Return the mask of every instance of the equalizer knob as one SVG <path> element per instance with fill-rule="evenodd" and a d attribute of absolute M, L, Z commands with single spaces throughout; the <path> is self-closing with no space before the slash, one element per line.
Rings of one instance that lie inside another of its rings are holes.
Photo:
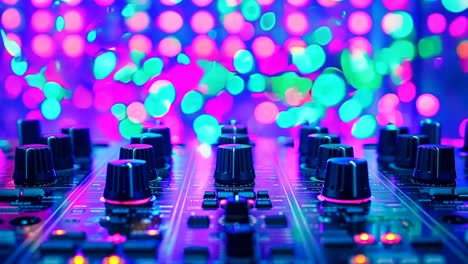
<path fill-rule="evenodd" d="M 56 178 L 56 174 L 53 162 L 52 153 L 50 149 L 47 145 L 37 144 L 18 146 L 15 153 L 15 164 L 13 176 L 14 184 L 22 186 L 35 186 L 49 184 L 55 182 Z"/>
<path fill-rule="evenodd" d="M 399 129 L 393 124 L 391 123 L 387 125 L 380 129 L 377 150 L 379 157 L 394 157 L 396 150 L 396 143 L 397 137 L 399 133 Z"/>
<path fill-rule="evenodd" d="M 159 166 L 165 166 L 162 160 L 159 161 L 163 164 L 156 164 L 156 160 L 154 148 L 150 145 L 146 144 L 131 144 L 123 146 L 120 150 L 119 159 L 123 160 L 124 159 L 137 159 L 146 161 L 147 167 L 147 171 L 148 181 L 153 181 L 159 178 L 156 169 Z"/>
<path fill-rule="evenodd" d="M 225 207 L 225 222 L 227 223 L 231 223 L 248 224 L 249 222 L 249 205 L 246 199 L 242 197 L 232 197 L 228 198 L 227 203 Z"/>
<path fill-rule="evenodd" d="M 74 159 L 73 150 L 72 146 L 71 139 L 68 135 L 62 134 L 44 134 L 41 139 L 41 143 L 49 146 L 52 152 L 54 166 L 56 170 L 65 170 L 72 169 L 74 165 Z"/>
<path fill-rule="evenodd" d="M 410 169 L 414 169 L 416 162 L 416 158 L 419 145 L 428 144 L 429 138 L 425 135 L 404 134 L 406 135 L 398 135 L 397 139 L 395 160 L 395 164 L 396 168 Z"/>
<path fill-rule="evenodd" d="M 226 238 L 226 255 L 231 258 L 243 259 L 248 258 L 254 257 L 255 253 L 255 249 L 254 228 L 247 224 L 242 224 L 238 225 L 230 225 L 226 226 L 225 232 Z M 249 262 L 239 262 L 242 263 L 251 263 Z"/>
<path fill-rule="evenodd" d="M 172 153 L 172 148 L 171 137 L 170 128 L 161 124 L 162 123 L 158 123 L 154 125 L 146 129 L 148 130 L 143 132 L 145 132 L 158 134 L 162 135 L 163 139 L 162 144 L 163 142 L 162 149 L 163 153 L 167 160 L 168 161 L 170 161 Z"/>
<path fill-rule="evenodd" d="M 429 144 L 440 144 L 441 136 L 441 127 L 440 123 L 434 121 L 429 119 L 425 119 L 427 120 L 422 120 L 420 123 L 420 133 L 428 136 L 429 140 Z"/>
<path fill-rule="evenodd" d="M 155 168 L 158 169 L 162 169 L 167 167 L 165 163 L 165 158 L 163 150 L 164 146 L 164 142 L 163 144 L 164 139 L 162 135 L 161 134 L 149 133 L 144 133 L 137 136 L 131 137 L 130 142 L 132 144 L 145 144 L 150 145 L 153 147 L 155 155 Z"/>
<path fill-rule="evenodd" d="M 461 152 L 466 153 L 464 154 L 468 153 L 468 122 L 465 123 L 464 136 L 464 144 L 462 148 L 461 147 Z"/>
<path fill-rule="evenodd" d="M 255 171 L 253 165 L 252 150 L 250 145 L 236 144 L 227 144 L 218 146 L 217 153 L 216 167 L 214 175 L 216 183 L 227 185 L 238 185 L 253 184 L 255 177 Z"/>
<path fill-rule="evenodd" d="M 454 149 L 452 146 L 431 144 L 427 145 L 420 145 L 418 148 L 416 164 L 413 174 L 413 179 L 420 182 L 431 184 L 451 184 L 455 182 L 456 176 L 455 164 Z"/>
<path fill-rule="evenodd" d="M 315 177 L 318 179 L 323 180 L 325 177 L 327 161 L 331 158 L 340 157 L 354 157 L 353 147 L 349 145 L 341 144 L 323 144 L 325 145 L 320 145 L 318 153 L 318 159 Z"/>
<path fill-rule="evenodd" d="M 40 122 L 37 120 L 18 120 L 17 123 L 19 145 L 38 144 L 40 144 L 41 140 L 41 131 Z"/>
<path fill-rule="evenodd" d="M 67 134 L 70 136 L 72 143 L 75 157 L 78 159 L 84 158 L 85 159 L 89 158 L 92 152 L 92 145 L 91 141 L 90 132 L 88 128 L 64 128 L 60 130 L 63 134 Z"/>
<path fill-rule="evenodd" d="M 299 146 L 299 151 L 301 155 L 306 155 L 307 153 L 307 139 L 308 135 L 312 134 L 316 134 L 319 133 L 324 134 L 328 133 L 328 128 L 324 127 L 316 126 L 309 124 L 303 124 L 300 129 Z"/>
<path fill-rule="evenodd" d="M 323 201 L 344 204 L 358 204 L 368 202 L 370 201 L 371 193 L 369 182 L 368 169 L 367 161 L 365 159 L 344 157 L 338 157 L 329 159 L 327 165 L 324 183 L 319 199 Z"/>
<path fill-rule="evenodd" d="M 147 165 L 145 161 L 141 160 L 117 160 L 108 162 L 105 188 L 103 197 L 108 204 L 129 205 L 135 205 L 144 204 L 150 201 L 152 196 L 148 181 L 147 171 Z"/>
<path fill-rule="evenodd" d="M 309 168 L 316 168 L 318 161 L 318 156 L 319 148 L 321 145 L 328 144 L 338 144 L 340 143 L 340 139 L 338 135 L 332 134 L 325 134 L 319 133 L 317 134 L 311 134 L 307 136 L 307 154 L 305 160 L 306 166 Z"/>
<path fill-rule="evenodd" d="M 240 124 L 235 120 L 233 119 L 234 120 L 230 120 L 230 123 L 221 127 L 221 134 L 248 134 L 248 131 L 247 126 Z"/>
<path fill-rule="evenodd" d="M 218 139 L 218 143 L 219 145 L 228 144 L 245 144 L 248 145 L 249 143 L 250 145 L 248 136 L 245 134 L 236 134 L 233 133 L 229 134 L 221 134 Z"/>

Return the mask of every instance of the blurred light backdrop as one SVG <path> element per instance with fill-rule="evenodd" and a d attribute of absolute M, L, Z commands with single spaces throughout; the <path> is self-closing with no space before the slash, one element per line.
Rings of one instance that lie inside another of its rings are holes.
<path fill-rule="evenodd" d="M 202 142 L 214 142 L 219 133 L 218 125 L 234 118 L 248 125 L 251 133 L 267 136 L 293 135 L 302 122 L 320 123 L 345 137 L 366 138 L 374 137 L 379 126 L 392 122 L 398 125 L 407 125 L 416 132 L 419 120 L 430 117 L 443 123 L 443 137 L 461 137 L 464 125 L 468 120 L 468 0 L 256 0 L 0 0 L 1 32 L 0 65 L 0 137 L 16 136 L 16 119 L 23 118 L 44 120 L 43 132 L 52 132 L 64 126 L 90 126 L 95 137 L 119 140 L 140 133 L 144 123 L 159 118 L 173 129 L 173 141 L 180 141 L 183 136 L 193 130 Z"/>

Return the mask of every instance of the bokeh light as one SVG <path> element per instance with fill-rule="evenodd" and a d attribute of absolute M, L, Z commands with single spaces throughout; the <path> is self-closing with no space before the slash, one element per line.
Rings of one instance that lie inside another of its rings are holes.
<path fill-rule="evenodd" d="M 19 28 L 22 24 L 23 23 L 21 14 L 19 10 L 11 7 L 4 10 L 1 14 L 1 23 L 4 28 L 8 30 L 14 30 Z"/>
<path fill-rule="evenodd" d="M 451 36 L 456 37 L 461 37 L 466 36 L 466 35 L 468 32 L 468 18 L 465 16 L 458 16 L 452 21 L 449 27 L 449 31 Z"/>
<path fill-rule="evenodd" d="M 174 33 L 178 31 L 182 26 L 184 22 L 182 16 L 178 13 L 174 11 L 168 10 L 170 11 L 165 11 L 160 14 L 157 19 L 157 23 L 159 27 L 163 32 L 170 33 Z"/>
<path fill-rule="evenodd" d="M 254 53 L 257 58 L 266 58 L 272 56 L 275 51 L 275 45 L 274 41 L 270 38 L 269 37 L 261 36 L 262 37 L 258 37 L 253 41 L 252 46 L 252 48 Z"/>
<path fill-rule="evenodd" d="M 55 52 L 55 43 L 51 37 L 49 35 L 45 34 L 41 34 L 34 36 L 31 43 L 32 43 L 32 49 L 37 56 L 44 58 L 49 58 L 53 56 Z"/>
<path fill-rule="evenodd" d="M 211 30 L 213 29 L 215 22 L 212 14 L 206 11 L 198 11 L 193 15 L 191 19 L 190 24 L 194 32 L 201 34 L 203 34 L 207 33 Z"/>
<path fill-rule="evenodd" d="M 348 27 L 351 32 L 355 34 L 360 35 L 366 34 L 371 30 L 372 26 L 372 19 L 368 13 L 361 11 L 356 11 L 352 13 L 351 13 L 348 18 Z"/>
<path fill-rule="evenodd" d="M 64 38 L 62 45 L 63 52 L 68 56 L 71 57 L 78 57 L 82 55 L 84 51 L 85 46 L 85 42 L 83 38 L 79 35 L 69 35 Z"/>
<path fill-rule="evenodd" d="M 308 30 L 309 29 L 309 25 L 307 17 L 301 12 L 295 12 L 288 14 L 286 17 L 286 21 L 285 25 L 288 32 L 294 35 L 301 35 L 305 34 Z"/>
<path fill-rule="evenodd" d="M 277 117 L 279 112 L 278 108 L 274 103 L 270 102 L 263 102 L 258 104 L 255 108 L 254 113 L 255 118 L 259 123 L 264 124 L 270 124 L 274 123 Z"/>
<path fill-rule="evenodd" d="M 63 15 L 63 16 L 65 24 L 64 30 L 70 32 L 79 32 L 83 29 L 85 21 L 84 20 L 83 14 L 75 10 L 71 10 L 67 12 Z"/>
<path fill-rule="evenodd" d="M 36 10 L 38 11 L 34 12 L 31 18 L 31 27 L 37 32 L 46 32 L 52 29 L 54 25 L 54 19 L 53 15 L 50 11 L 46 10 Z"/>
<path fill-rule="evenodd" d="M 435 34 L 439 34 L 445 31 L 447 24 L 447 22 L 445 16 L 439 13 L 434 13 L 430 15 L 429 15 L 427 19 L 427 25 L 430 32 Z"/>
<path fill-rule="evenodd" d="M 440 104 L 439 99 L 435 96 L 431 94 L 422 94 L 417 98 L 416 102 L 416 106 L 418 111 L 421 115 L 428 117 L 431 117 L 435 115 L 439 112 L 440 108 Z"/>
<path fill-rule="evenodd" d="M 180 41 L 175 37 L 166 37 L 159 42 L 158 49 L 161 54 L 168 57 L 173 57 L 180 53 L 182 49 Z"/>
<path fill-rule="evenodd" d="M 459 13 L 465 11 L 468 7 L 468 1 L 464 0 L 441 0 L 442 6 L 447 10 L 454 13 Z"/>

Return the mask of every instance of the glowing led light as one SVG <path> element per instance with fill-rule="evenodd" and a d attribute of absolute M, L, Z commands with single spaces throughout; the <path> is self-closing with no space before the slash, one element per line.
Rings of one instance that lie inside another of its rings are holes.
<path fill-rule="evenodd" d="M 288 3 L 294 6 L 299 6 L 297 7 L 306 6 L 304 5 L 308 4 L 309 0 L 287 0 Z"/>
<path fill-rule="evenodd" d="M 211 38 L 207 36 L 203 35 L 198 35 L 200 36 L 195 37 L 192 44 L 193 47 L 195 52 L 199 57 L 204 58 L 211 56 L 216 50 L 216 45 L 215 41 Z"/>
<path fill-rule="evenodd" d="M 190 57 L 183 53 L 179 53 L 177 56 L 177 62 L 181 64 L 186 65 L 190 64 Z"/>
<path fill-rule="evenodd" d="M 14 74 L 20 76 L 24 75 L 28 68 L 28 62 L 23 59 L 18 57 L 14 57 L 11 61 L 11 68 Z"/>
<path fill-rule="evenodd" d="M 52 0 L 31 0 L 32 5 L 36 7 L 37 8 L 44 8 L 48 7 L 52 4 Z"/>
<path fill-rule="evenodd" d="M 113 105 L 111 109 L 111 112 L 118 120 L 122 120 L 126 118 L 127 117 L 126 112 L 127 112 L 126 107 L 126 105 L 121 103 L 116 103 L 118 104 Z"/>
<path fill-rule="evenodd" d="M 203 105 L 204 101 L 203 95 L 200 92 L 192 90 L 192 91 L 187 92 L 184 96 L 181 102 L 181 109 L 183 113 L 187 114 L 191 114 L 195 113 L 201 109 Z"/>
<path fill-rule="evenodd" d="M 80 4 L 81 4 L 82 0 L 64 0 L 65 3 L 70 6 L 76 6 Z"/>
<path fill-rule="evenodd" d="M 265 6 L 271 5 L 274 1 L 275 0 L 257 0 L 257 1 L 260 5 Z"/>
<path fill-rule="evenodd" d="M 418 110 L 419 113 L 424 116 L 430 117 L 436 115 L 440 109 L 440 104 L 439 99 L 435 96 L 431 94 L 422 94 L 417 98 L 416 102 L 416 106 Z"/>
<path fill-rule="evenodd" d="M 164 11 L 159 15 L 157 19 L 157 23 L 160 29 L 165 32 L 168 33 L 174 33 L 178 31 L 182 26 L 183 24 L 183 20 L 182 16 L 178 13 L 174 11 Z"/>
<path fill-rule="evenodd" d="M 7 5 L 13 5 L 18 4 L 16 3 L 20 0 L 3 0 L 3 3 Z"/>
<path fill-rule="evenodd" d="M 239 50 L 234 56 L 234 67 L 238 72 L 243 74 L 252 71 L 254 67 L 254 59 L 250 51 L 246 50 Z"/>
<path fill-rule="evenodd" d="M 301 38 L 297 38 L 293 37 L 295 38 L 290 38 L 287 40 L 286 41 L 284 45 L 285 49 L 292 54 L 292 53 L 296 52 L 300 52 L 304 50 L 307 46 L 307 45 Z"/>
<path fill-rule="evenodd" d="M 231 34 L 236 34 L 241 32 L 244 27 L 245 20 L 241 13 L 237 11 L 233 12 L 225 15 L 223 19 L 223 24 L 227 32 Z"/>
<path fill-rule="evenodd" d="M 456 52 L 460 59 L 468 59 L 468 40 L 464 40 L 457 45 Z"/>
<path fill-rule="evenodd" d="M 64 52 L 67 56 L 75 58 L 80 56 L 83 54 L 85 45 L 84 39 L 79 35 L 67 35 L 63 40 L 62 44 L 62 48 Z"/>
<path fill-rule="evenodd" d="M 455 13 L 459 13 L 465 11 L 468 7 L 468 1 L 464 0 L 441 0 L 441 2 L 444 8 L 451 12 Z"/>
<path fill-rule="evenodd" d="M 383 96 L 382 96 L 380 100 L 379 99 L 378 108 L 379 112 L 384 112 L 386 113 L 393 112 L 395 109 L 399 104 L 399 98 L 394 94 L 390 93 Z"/>
<path fill-rule="evenodd" d="M 72 100 L 72 102 L 75 107 L 79 109 L 88 109 L 92 107 L 93 101 L 93 95 L 91 91 L 80 85 L 74 90 Z"/>
<path fill-rule="evenodd" d="M 408 36 L 413 30 L 414 26 L 412 17 L 406 12 L 400 11 L 396 11 L 392 13 L 388 13 L 383 17 L 382 22 L 382 29 L 386 34 L 390 35 L 395 38 L 403 38 Z"/>
<path fill-rule="evenodd" d="M 140 34 L 136 34 L 129 38 L 129 47 L 131 51 L 137 51 L 141 52 L 145 54 L 149 54 L 152 50 L 152 46 L 153 44 L 151 40 L 151 39 L 144 35 Z"/>
<path fill-rule="evenodd" d="M 54 18 L 51 12 L 47 10 L 37 10 L 32 14 L 31 19 L 31 26 L 35 31 L 40 32 L 46 32 L 52 29 L 54 25 Z"/>
<path fill-rule="evenodd" d="M 408 6 L 408 0 L 383 0 L 382 2 L 387 9 L 392 11 L 397 10 L 405 10 Z"/>
<path fill-rule="evenodd" d="M 139 32 L 143 31 L 147 29 L 150 23 L 150 18 L 148 14 L 144 11 L 141 11 L 136 13 L 131 17 L 125 20 L 125 22 L 130 31 L 135 32 Z"/>
<path fill-rule="evenodd" d="M 343 1 L 341 0 L 317 0 L 317 1 L 321 6 L 326 7 L 332 7 L 340 3 L 341 2 Z"/>
<path fill-rule="evenodd" d="M 55 52 L 55 47 L 54 43 L 52 39 L 49 35 L 44 34 L 40 34 L 35 36 L 34 36 L 32 40 L 32 49 L 36 55 L 37 54 L 39 57 L 46 58 L 50 58 Z"/>
<path fill-rule="evenodd" d="M 381 242 L 387 245 L 391 245 L 400 243 L 402 238 L 401 237 L 400 235 L 390 232 L 386 233 L 381 236 Z"/>
<path fill-rule="evenodd" d="M 57 100 L 58 101 L 62 100 L 65 94 L 64 95 L 64 90 L 62 86 L 56 82 L 48 82 L 46 83 L 45 83 L 42 89 L 46 98 L 49 99 Z"/>
<path fill-rule="evenodd" d="M 275 44 L 271 38 L 264 36 L 260 36 L 255 39 L 252 44 L 252 48 L 255 55 L 259 58 L 267 58 L 271 56 L 275 51 Z"/>
<path fill-rule="evenodd" d="M 351 258 L 350 264 L 369 264 L 370 262 L 368 258 L 364 255 L 362 254 L 358 254 L 360 255 L 357 255 Z"/>
<path fill-rule="evenodd" d="M 149 230 L 146 231 L 147 235 L 152 236 L 158 236 L 160 234 L 159 230 L 153 229 Z"/>
<path fill-rule="evenodd" d="M 67 12 L 66 12 L 63 16 L 65 23 L 65 25 L 64 30 L 70 32 L 78 32 L 82 30 L 84 26 L 84 20 L 83 15 L 79 12 L 75 10 L 71 10 Z"/>
<path fill-rule="evenodd" d="M 375 241 L 375 237 L 372 235 L 368 233 L 363 232 L 363 233 L 358 234 L 354 236 L 354 241 L 358 244 L 364 245 L 373 244 Z"/>
<path fill-rule="evenodd" d="M 15 75 L 9 75 L 5 80 L 5 89 L 7 97 L 11 99 L 16 99 L 22 92 L 24 83 L 23 82 L 22 78 L 19 77 Z"/>
<path fill-rule="evenodd" d="M 361 37 L 354 37 L 349 39 L 349 48 L 352 54 L 361 53 L 372 54 L 373 52 L 372 46 L 367 38 Z"/>
<path fill-rule="evenodd" d="M 351 5 L 352 5 L 357 8 L 365 8 L 369 6 L 372 2 L 374 0 L 351 0 Z"/>
<path fill-rule="evenodd" d="M 63 17 L 64 16 L 59 16 L 56 18 L 55 25 L 55 29 L 59 32 L 61 32 L 65 27 L 65 21 Z"/>
<path fill-rule="evenodd" d="M 217 140 L 221 132 L 221 129 L 217 119 L 210 115 L 204 115 L 198 116 L 194 121 L 193 126 L 194 130 L 197 135 L 198 140 L 203 143 L 212 144 L 216 143 Z"/>
<path fill-rule="evenodd" d="M 57 119 L 61 113 L 62 109 L 62 108 L 59 102 L 53 99 L 46 99 L 41 105 L 41 112 L 46 119 L 53 120 Z"/>
<path fill-rule="evenodd" d="M 326 59 L 326 55 L 322 47 L 316 44 L 312 44 L 304 49 L 300 48 L 293 48 L 291 51 L 294 65 L 298 68 L 299 72 L 306 74 L 314 72 L 324 65 Z"/>
<path fill-rule="evenodd" d="M 159 42 L 158 49 L 161 54 L 168 57 L 174 57 L 180 53 L 182 49 L 180 41 L 175 37 L 166 37 Z"/>
<path fill-rule="evenodd" d="M 104 264 L 123 264 L 125 263 L 123 259 L 116 255 L 114 255 L 104 258 L 103 263 Z"/>
<path fill-rule="evenodd" d="M 406 103 L 410 102 L 415 98 L 416 94 L 416 89 L 415 85 L 411 82 L 404 82 L 404 83 L 400 85 L 397 89 L 397 94 L 400 101 Z"/>
<path fill-rule="evenodd" d="M 70 264 L 87 264 L 88 262 L 86 258 L 84 256 L 80 255 L 78 255 L 74 256 L 70 261 Z"/>
<path fill-rule="evenodd" d="M 61 236 L 67 233 L 66 232 L 66 231 L 62 229 L 56 229 L 58 230 L 54 230 L 53 233 L 53 234 L 57 236 Z"/>
<path fill-rule="evenodd" d="M 303 12 L 294 12 L 287 15 L 286 20 L 286 24 L 285 22 L 286 29 L 290 34 L 297 35 L 301 35 L 305 34 L 308 30 L 309 28 L 309 24 L 307 19 Z"/>
<path fill-rule="evenodd" d="M 352 33 L 359 35 L 363 35 L 368 33 L 371 30 L 372 26 L 372 19 L 368 13 L 361 11 L 356 11 L 352 13 L 351 13 L 348 18 L 348 27 Z"/>
<path fill-rule="evenodd" d="M 358 119 L 358 121 L 353 124 L 352 131 L 352 135 L 355 137 L 360 139 L 372 137 L 374 135 L 377 128 L 377 121 L 374 115 L 364 115 Z"/>
<path fill-rule="evenodd" d="M 267 31 L 272 30 L 276 23 L 276 16 L 274 12 L 267 12 L 262 15 L 260 21 L 260 26 L 262 30 Z"/>
<path fill-rule="evenodd" d="M 450 35 L 454 37 L 462 37 L 466 35 L 468 31 L 468 18 L 465 16 L 460 16 L 458 17 L 457 17 L 450 23 L 449 28 Z"/>
<path fill-rule="evenodd" d="M 249 21 L 255 21 L 260 17 L 261 13 L 261 8 L 257 1 L 253 0 L 243 0 L 241 6 L 241 12 L 246 20 Z"/>
<path fill-rule="evenodd" d="M 1 23 L 6 30 L 13 30 L 17 29 L 21 26 L 22 22 L 22 18 L 21 14 L 18 10 L 18 9 L 10 7 L 4 10 L 1 15 Z"/>
<path fill-rule="evenodd" d="M 254 113 L 255 118 L 259 123 L 264 124 L 271 124 L 275 122 L 279 112 L 278 108 L 274 103 L 270 102 L 263 102 L 258 104 L 255 108 Z"/>
<path fill-rule="evenodd" d="M 114 70 L 116 66 L 117 62 L 117 57 L 115 53 L 111 51 L 108 51 L 101 54 L 95 58 L 93 66 L 93 72 L 96 79 L 100 80 L 105 78 L 111 74 Z"/>
<path fill-rule="evenodd" d="M 196 5 L 200 7 L 204 7 L 207 6 L 212 3 L 213 0 L 192 0 L 192 2 Z"/>
<path fill-rule="evenodd" d="M 212 14 L 206 11 L 201 10 L 195 13 L 192 17 L 190 23 L 192 28 L 194 32 L 201 34 L 205 34 L 209 32 L 209 31 L 213 29 L 215 22 Z"/>
<path fill-rule="evenodd" d="M 427 25 L 430 32 L 435 34 L 439 34 L 445 31 L 447 24 L 446 17 L 439 13 L 434 13 L 430 15 L 429 15 L 427 19 Z"/>

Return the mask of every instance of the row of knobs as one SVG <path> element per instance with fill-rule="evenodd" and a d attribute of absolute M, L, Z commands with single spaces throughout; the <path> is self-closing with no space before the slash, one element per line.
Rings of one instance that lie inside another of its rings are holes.
<path fill-rule="evenodd" d="M 82 162 L 84 160 L 89 160 L 91 153 L 91 145 L 89 131 L 87 128 L 65 128 L 60 131 L 63 133 L 51 134 L 42 134 L 39 120 L 19 120 L 17 124 L 19 140 L 19 145 L 16 149 L 15 154 L 15 166 L 13 175 L 13 179 L 16 185 L 25 186 L 33 186 L 50 184 L 56 181 L 57 172 L 67 171 L 73 169 L 76 163 Z"/>

